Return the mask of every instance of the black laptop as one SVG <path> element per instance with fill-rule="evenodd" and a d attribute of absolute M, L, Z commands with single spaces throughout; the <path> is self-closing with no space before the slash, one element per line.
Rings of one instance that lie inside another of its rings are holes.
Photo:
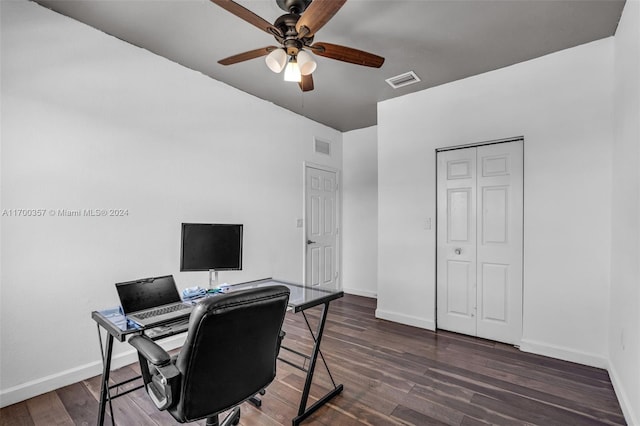
<path fill-rule="evenodd" d="M 181 320 L 189 317 L 193 307 L 190 303 L 184 303 L 181 299 L 172 275 L 142 279 L 126 282 L 116 283 L 116 287 L 124 313 L 131 320 L 145 327 Z"/>

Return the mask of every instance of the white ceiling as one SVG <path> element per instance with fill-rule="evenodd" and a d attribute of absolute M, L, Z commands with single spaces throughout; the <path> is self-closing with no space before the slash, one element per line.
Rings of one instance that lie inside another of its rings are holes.
<path fill-rule="evenodd" d="M 261 57 L 230 66 L 218 65 L 217 60 L 245 51 L 276 44 L 273 37 L 240 19 L 207 0 L 36 0 L 39 4 L 80 21 L 132 44 L 143 48 L 251 94 L 341 131 L 346 131 L 376 125 L 376 102 L 503 67 L 613 35 L 622 12 L 625 0 L 349 0 L 315 36 L 314 40 L 344 45 L 377 54 L 387 59 L 380 69 L 364 67 L 316 56 L 318 67 L 313 74 L 315 90 L 303 94 L 296 83 L 284 82 L 281 74 L 270 72 Z M 240 4 L 270 22 L 285 13 L 273 0 L 235 0 Z M 422 79 L 420 83 L 393 90 L 384 79 L 412 70 Z"/>

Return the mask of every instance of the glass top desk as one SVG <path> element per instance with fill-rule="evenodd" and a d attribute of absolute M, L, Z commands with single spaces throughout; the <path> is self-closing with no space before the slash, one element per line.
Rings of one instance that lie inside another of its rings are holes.
<path fill-rule="evenodd" d="M 301 366 L 282 358 L 280 360 L 294 367 L 306 372 L 306 378 L 299 405 L 298 414 L 292 421 L 293 426 L 299 425 L 300 423 L 332 398 L 342 392 L 343 384 L 336 385 L 320 348 L 330 302 L 344 296 L 344 291 L 319 287 L 308 287 L 303 285 L 270 278 L 259 280 L 230 285 L 225 285 L 220 287 L 223 293 L 252 288 L 274 285 L 284 285 L 290 289 L 289 307 L 295 313 L 302 313 L 309 332 L 314 342 L 313 348 L 310 354 L 304 354 L 289 348 L 282 344 L 281 348 L 304 358 L 306 362 Z M 111 309 L 92 312 L 91 317 L 97 324 L 103 367 L 98 425 L 103 425 L 107 401 L 110 407 L 112 423 L 114 423 L 111 402 L 113 398 L 124 395 L 138 389 L 143 386 L 136 387 L 112 396 L 110 390 L 138 379 L 138 377 L 109 386 L 109 381 L 113 344 L 114 338 L 123 343 L 131 335 L 146 333 L 153 326 L 145 328 L 127 319 L 119 307 Z M 315 369 L 319 354 L 333 385 L 333 389 L 307 408 L 307 403 Z M 321 314 L 315 330 L 311 326 L 304 311 L 317 306 L 321 306 Z M 168 337 L 179 332 L 171 332 L 164 334 L 157 334 L 151 337 L 155 340 Z M 101 328 L 107 332 L 105 346 L 103 342 Z M 205 297 L 216 297 L 215 294 Z M 197 303 L 200 298 L 192 302 Z"/>
<path fill-rule="evenodd" d="M 222 287 L 223 291 L 244 290 L 242 289 L 275 285 L 284 285 L 290 289 L 289 306 L 296 312 L 300 312 L 312 307 L 343 297 L 343 291 L 330 289 L 316 286 L 310 287 L 298 284 L 270 278 L 231 285 L 226 285 Z"/>

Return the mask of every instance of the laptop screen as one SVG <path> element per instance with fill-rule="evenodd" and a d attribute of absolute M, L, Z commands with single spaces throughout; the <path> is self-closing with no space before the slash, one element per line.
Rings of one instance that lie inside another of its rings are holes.
<path fill-rule="evenodd" d="M 127 314 L 163 305 L 179 302 L 181 301 L 174 279 L 172 275 L 150 278 L 115 284 L 124 313 Z"/>

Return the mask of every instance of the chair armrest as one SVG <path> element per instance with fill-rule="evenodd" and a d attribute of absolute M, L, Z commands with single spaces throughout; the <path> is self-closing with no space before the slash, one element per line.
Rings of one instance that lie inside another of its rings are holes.
<path fill-rule="evenodd" d="M 140 335 L 129 338 L 129 342 L 138 352 L 141 370 L 146 390 L 153 402 L 159 410 L 164 410 L 172 406 L 177 398 L 177 394 L 180 382 L 181 375 L 178 369 L 172 362 L 170 355 L 161 347 L 146 336 Z"/>
<path fill-rule="evenodd" d="M 146 385 L 147 392 L 156 406 L 160 410 L 164 410 L 172 406 L 177 399 L 178 392 L 181 376 L 179 371 L 174 364 L 168 364 L 168 365 L 157 367 L 158 374 L 153 375 L 151 378 L 151 382 Z"/>
<path fill-rule="evenodd" d="M 135 348 L 142 357 L 155 366 L 162 366 L 170 363 L 171 357 L 165 350 L 156 343 L 147 337 L 142 335 L 134 336 L 129 339 L 129 343 Z"/>

